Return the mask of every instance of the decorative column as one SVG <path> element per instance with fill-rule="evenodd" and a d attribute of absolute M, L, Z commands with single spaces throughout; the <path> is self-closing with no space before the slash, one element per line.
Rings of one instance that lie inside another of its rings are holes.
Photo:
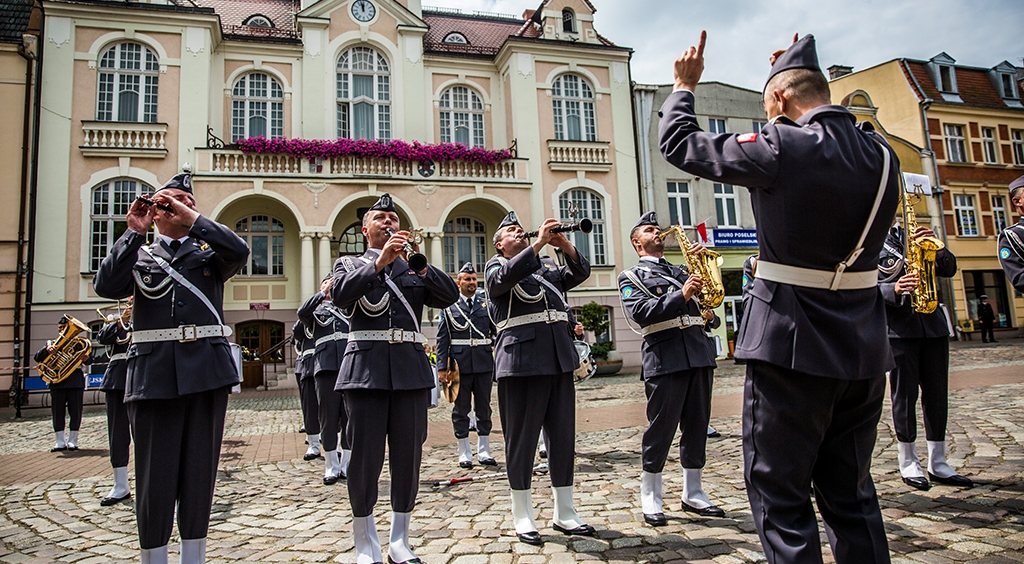
<path fill-rule="evenodd" d="M 320 232 L 318 260 L 320 275 L 317 281 L 321 280 L 333 271 L 334 257 L 331 251 L 331 241 L 332 233 L 328 232 Z"/>
<path fill-rule="evenodd" d="M 443 232 L 430 232 L 430 241 L 429 262 L 443 271 L 444 270 L 443 243 Z"/>
<path fill-rule="evenodd" d="M 301 241 L 300 268 L 300 294 L 303 300 L 314 292 L 312 291 L 317 288 L 315 277 L 315 271 L 312 236 L 315 234 L 307 232 L 300 233 Z"/>

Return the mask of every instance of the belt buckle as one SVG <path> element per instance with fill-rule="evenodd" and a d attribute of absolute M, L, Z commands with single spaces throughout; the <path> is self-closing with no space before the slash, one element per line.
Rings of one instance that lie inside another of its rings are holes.
<path fill-rule="evenodd" d="M 192 342 L 197 340 L 197 329 L 196 325 L 186 325 L 180 327 L 181 335 L 179 341 L 183 343 L 188 342 Z"/>
<path fill-rule="evenodd" d="M 399 344 L 404 343 L 404 338 L 403 333 L 405 332 L 401 329 L 392 328 L 388 330 L 388 342 L 391 344 Z"/>
<path fill-rule="evenodd" d="M 545 310 L 546 318 L 545 322 L 548 324 L 553 324 L 557 322 L 555 315 L 557 313 L 552 310 Z"/>

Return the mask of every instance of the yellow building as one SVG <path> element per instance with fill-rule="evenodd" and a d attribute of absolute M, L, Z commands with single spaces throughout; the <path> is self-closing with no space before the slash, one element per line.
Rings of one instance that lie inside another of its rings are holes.
<path fill-rule="evenodd" d="M 1001 229 L 1019 220 L 1009 201 L 1007 184 L 1024 173 L 1024 111 L 1016 78 L 1017 68 L 1005 61 L 989 69 L 957 65 L 953 58 L 943 52 L 929 60 L 896 59 L 852 74 L 847 67 L 832 67 L 832 98 L 836 104 L 861 92 L 877 109 L 877 119 L 890 134 L 924 149 L 924 173 L 931 177 L 941 193 L 937 208 L 928 212 L 934 217 L 941 217 L 948 247 L 958 258 L 959 271 L 952 281 L 954 321 L 962 327 L 977 319 L 978 296 L 987 293 L 997 316 L 997 333 L 1018 334 L 1024 322 L 1024 299 L 1012 289 L 1001 270 L 996 253 L 996 239 Z"/>

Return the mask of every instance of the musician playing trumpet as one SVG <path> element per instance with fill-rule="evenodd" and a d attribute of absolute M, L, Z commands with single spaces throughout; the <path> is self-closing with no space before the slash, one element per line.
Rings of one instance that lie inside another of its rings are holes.
<path fill-rule="evenodd" d="M 702 471 L 706 460 L 705 451 L 711 403 L 713 371 L 716 366 L 714 345 L 704 334 L 705 322 L 716 328 L 720 322 L 711 310 L 702 311 L 696 298 L 705 283 L 698 273 L 689 273 L 685 266 L 679 267 L 670 264 L 664 258 L 664 239 L 654 211 L 641 216 L 630 232 L 631 242 L 640 259 L 637 265 L 622 272 L 617 280 L 625 314 L 639 326 L 643 337 L 642 361 L 649 425 L 642 438 L 641 503 L 645 521 L 654 527 L 667 524 L 662 505 L 662 473 L 677 426 L 681 430 L 680 461 L 683 468 L 682 510 L 706 517 L 722 517 L 725 513 L 710 501 L 702 487 Z M 704 247 L 694 243 L 687 252 L 700 253 Z"/>
<path fill-rule="evenodd" d="M 108 347 L 107 352 L 109 356 L 100 389 L 104 392 L 107 421 L 109 456 L 114 476 L 114 485 L 106 497 L 101 500 L 101 506 L 110 506 L 129 499 L 131 495 L 128 478 L 128 466 L 131 438 L 127 407 L 124 401 L 127 376 L 127 353 L 132 340 L 131 333 L 132 329 L 131 320 L 133 297 L 129 297 L 126 305 L 122 310 L 118 304 L 119 313 L 107 317 L 105 325 L 100 329 L 97 338 L 99 343 Z"/>
<path fill-rule="evenodd" d="M 51 414 L 56 443 L 49 451 L 54 452 L 67 450 L 74 451 L 78 449 L 78 436 L 82 419 L 85 382 L 84 374 L 80 363 L 68 377 L 58 382 L 48 383 L 51 397 Z M 35 361 L 41 364 L 49 355 L 59 352 L 53 341 L 47 341 L 46 345 L 35 354 Z M 59 336 L 67 331 L 69 323 L 68 315 L 64 315 L 58 322 L 57 327 Z M 67 433 L 65 433 L 66 426 L 65 415 L 70 415 L 70 425 Z M 88 358 L 81 358 L 81 363 L 85 362 Z"/>
<path fill-rule="evenodd" d="M 490 259 L 484 270 L 489 310 L 498 334 L 495 350 L 495 376 L 498 382 L 499 413 L 505 440 L 514 529 L 520 541 L 534 545 L 544 544 L 535 525 L 531 483 L 532 469 L 541 427 L 547 431 L 550 474 L 554 498 L 553 529 L 567 535 L 595 535 L 596 531 L 576 514 L 572 500 L 575 432 L 575 397 L 573 371 L 579 366 L 579 358 L 570 335 L 565 292 L 586 280 L 590 274 L 590 264 L 565 236 L 553 231 L 559 221 L 548 218 L 540 227 L 536 240 L 531 245 L 514 212 L 509 212 L 495 232 L 493 241 L 497 254 Z M 541 252 L 548 243 L 562 250 L 567 265 L 561 267 L 549 258 L 541 258 Z"/>

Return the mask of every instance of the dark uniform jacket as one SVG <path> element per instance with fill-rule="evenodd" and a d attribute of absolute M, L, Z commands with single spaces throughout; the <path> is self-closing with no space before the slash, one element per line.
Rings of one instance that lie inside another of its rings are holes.
<path fill-rule="evenodd" d="M 297 309 L 298 318 L 304 324 L 306 335 L 312 333 L 311 339 L 314 352 L 311 359 L 312 370 L 303 374 L 303 378 L 312 377 L 319 372 L 338 372 L 346 349 L 349 326 L 339 309 L 331 303 L 323 301 L 327 296 L 321 292 L 317 292 Z M 343 333 L 346 338 L 340 338 Z"/>
<path fill-rule="evenodd" d="M 1018 223 L 1005 229 L 999 234 L 997 247 L 1001 264 L 1003 269 L 1016 291 L 1024 293 L 1024 217 Z"/>
<path fill-rule="evenodd" d="M 296 353 L 296 364 L 295 368 L 297 380 L 315 374 L 315 342 L 312 337 L 312 332 L 307 336 L 306 330 L 301 320 L 296 320 L 292 328 L 292 337 Z"/>
<path fill-rule="evenodd" d="M 437 336 L 437 360 L 436 367 L 440 370 L 447 370 L 449 355 L 455 359 L 461 373 L 492 373 L 494 366 L 492 347 L 497 333 L 488 315 L 486 302 L 477 295 L 469 297 L 471 304 L 468 311 L 461 295 L 456 303 L 443 310 Z M 460 340 L 479 339 L 491 339 L 492 346 L 451 345 L 453 339 Z M 461 330 L 457 327 L 466 327 Z"/>
<path fill-rule="evenodd" d="M 915 311 L 911 304 L 911 296 L 907 294 L 896 295 L 895 290 L 896 282 L 907 273 L 904 254 L 906 230 L 901 227 L 890 229 L 879 258 L 879 288 L 885 300 L 888 323 L 888 334 L 890 338 L 949 338 L 949 331 L 945 314 L 941 307 L 929 314 L 922 314 Z M 957 271 L 956 257 L 945 248 L 936 253 L 935 270 L 938 277 L 952 277 Z"/>
<path fill-rule="evenodd" d="M 169 277 L 150 255 L 141 250 L 146 237 L 128 229 L 114 244 L 102 262 L 94 280 L 94 287 L 98 295 L 110 299 L 122 299 L 134 295 L 133 331 L 171 328 L 187 325 L 216 325 L 222 322 L 190 290 L 170 280 L 167 287 L 154 291 L 145 291 L 137 285 L 136 278 L 149 288 L 157 287 Z M 133 343 L 129 349 L 125 402 L 147 399 L 167 399 L 238 384 L 238 372 L 226 337 L 212 337 L 189 342 L 171 341 Z M 148 246 L 155 255 L 161 257 L 206 295 L 223 320 L 223 284 L 242 268 L 250 251 L 245 242 L 228 228 L 200 215 L 177 253 L 172 257 L 170 248 L 159 240 Z"/>
<path fill-rule="evenodd" d="M 680 288 L 669 279 L 683 285 L 689 276 L 686 268 L 671 265 L 663 259 L 658 262 L 642 260 L 630 270 L 648 291 L 638 288 L 625 272 L 619 274 L 618 285 L 625 311 L 631 320 L 642 327 L 684 316 L 700 317 L 700 310 L 696 297 L 686 300 Z M 667 329 L 643 336 L 642 350 L 643 378 L 650 378 L 705 367 L 716 367 L 714 343 L 707 337 L 702 324 L 679 329 Z M 713 327 L 718 325 L 712 320 Z"/>
<path fill-rule="evenodd" d="M 99 330 L 97 339 L 99 343 L 108 347 L 108 356 L 112 359 L 117 355 L 126 354 L 131 344 L 131 333 L 130 328 L 126 328 L 117 320 L 106 324 Z M 110 360 L 109 359 L 100 388 L 101 391 L 124 391 L 126 386 L 127 370 L 127 358 Z"/>
<path fill-rule="evenodd" d="M 748 187 L 757 224 L 760 260 L 830 272 L 854 249 L 870 214 L 880 184 L 883 167 L 882 138 L 856 128 L 853 115 L 843 107 L 827 105 L 813 109 L 795 122 L 781 119 L 764 127 L 759 134 L 710 134 L 701 131 L 696 120 L 693 94 L 687 90 L 672 93 L 663 105 L 659 148 L 670 163 L 696 176 Z M 739 333 L 736 358 L 760 360 L 807 374 L 844 379 L 875 378 L 893 366 L 887 337 L 884 302 L 877 288 L 834 291 L 778 283 L 760 279 L 752 286 L 750 303 Z M 897 207 L 899 166 L 895 154 L 886 146 L 892 160 L 883 200 L 863 246 L 863 253 L 846 272 L 868 272 L 877 269 L 877 257 Z"/>
<path fill-rule="evenodd" d="M 565 312 L 567 308 L 563 293 L 579 285 L 590 276 L 590 263 L 577 249 L 578 262 L 566 258 L 566 266 L 558 266 L 551 258 L 539 258 L 530 246 L 505 262 L 496 254 L 486 265 L 485 283 L 491 316 L 498 327 L 506 319 L 547 310 Z M 552 323 L 538 322 L 509 328 L 499 332 L 495 348 L 495 378 L 543 375 L 554 375 L 570 373 L 579 367 L 579 358 L 567 323 L 560 322 Z M 546 298 L 533 303 L 526 302 L 515 295 L 514 289 L 517 284 L 531 297 L 543 292 Z M 535 278 L 542 277 L 559 291 L 554 291 Z"/>
<path fill-rule="evenodd" d="M 991 304 L 983 302 L 979 302 L 977 309 L 979 320 L 981 323 L 986 325 L 993 324 L 995 320 L 995 314 Z"/>
<path fill-rule="evenodd" d="M 418 331 L 423 307 L 442 308 L 452 304 L 458 298 L 459 290 L 452 278 L 433 265 L 428 265 L 426 273 L 422 277 L 410 269 L 406 261 L 399 257 L 379 274 L 375 270 L 374 262 L 378 255 L 378 250 L 370 249 L 361 257 L 341 257 L 334 263 L 334 283 L 331 290 L 332 301 L 349 315 L 350 331 L 401 329 L 405 331 Z M 411 390 L 435 387 L 434 378 L 423 346 L 419 343 L 406 342 L 392 344 L 386 341 L 356 341 L 350 336 L 337 380 L 336 390 L 356 389 Z M 387 275 L 404 295 L 413 311 L 413 317 L 385 282 Z M 366 304 L 380 304 L 385 295 L 389 296 L 387 307 L 377 316 L 367 313 Z"/>
<path fill-rule="evenodd" d="M 48 384 L 49 389 L 85 389 L 85 379 L 83 371 L 81 367 L 74 370 L 67 378 L 58 383 L 52 384 Z M 36 353 L 34 358 L 37 364 L 46 359 L 50 355 L 45 346 Z"/>

